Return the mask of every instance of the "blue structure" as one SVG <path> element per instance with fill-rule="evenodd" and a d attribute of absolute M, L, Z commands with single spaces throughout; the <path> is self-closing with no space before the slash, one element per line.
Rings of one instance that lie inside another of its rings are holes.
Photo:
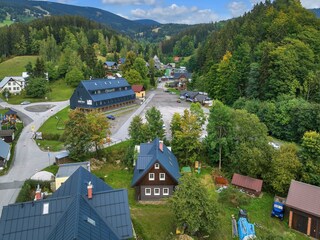
<path fill-rule="evenodd" d="M 70 108 L 72 109 L 79 108 L 84 110 L 88 110 L 97 109 L 104 111 L 115 108 L 134 103 L 136 96 L 129 83 L 123 78 L 119 78 L 117 79 L 105 79 L 85 80 L 80 82 L 70 99 Z"/>
<path fill-rule="evenodd" d="M 281 219 L 282 221 L 284 217 L 284 204 L 280 202 L 276 201 L 273 203 L 273 207 L 271 215 L 272 217 L 276 217 Z"/>
<path fill-rule="evenodd" d="M 247 218 L 245 217 L 240 217 L 238 221 L 238 225 L 239 239 L 241 240 L 245 240 L 254 239 L 256 237 L 255 233 L 255 229 L 253 224 L 249 223 Z"/>
<path fill-rule="evenodd" d="M 9 205 L 3 208 L 0 224 L 0 239 L 4 240 L 11 239 L 27 240 L 31 239 L 36 240 L 71 240 L 75 239 L 82 240 L 112 240 L 129 239 L 133 237 L 128 201 L 127 189 L 113 189 L 101 180 L 83 168 L 81 166 L 50 198 L 40 200 Z M 92 183 L 92 195 L 88 190 Z"/>

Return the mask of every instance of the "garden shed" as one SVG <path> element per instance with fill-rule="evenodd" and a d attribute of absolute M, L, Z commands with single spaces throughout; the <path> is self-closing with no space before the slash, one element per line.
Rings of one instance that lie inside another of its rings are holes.
<path fill-rule="evenodd" d="M 292 179 L 286 202 L 286 206 L 289 210 L 289 227 L 308 235 L 316 239 L 320 239 L 320 187 L 293 180 Z"/>
<path fill-rule="evenodd" d="M 242 189 L 247 192 L 256 196 L 258 196 L 260 195 L 262 190 L 263 180 L 258 179 L 247 176 L 242 175 L 235 173 L 234 173 L 231 184 L 237 187 Z"/>

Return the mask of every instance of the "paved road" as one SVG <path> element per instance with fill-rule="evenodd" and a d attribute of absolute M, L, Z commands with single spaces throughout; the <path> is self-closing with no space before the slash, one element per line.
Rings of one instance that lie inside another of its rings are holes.
<path fill-rule="evenodd" d="M 53 154 L 49 154 L 39 149 L 32 137 L 33 133 L 31 130 L 32 126 L 36 130 L 51 116 L 55 114 L 70 104 L 68 100 L 63 102 L 55 102 L 49 103 L 52 106 L 48 106 L 48 103 L 34 103 L 29 105 L 11 105 L 4 102 L 0 102 L 1 107 L 10 108 L 18 112 L 18 114 L 24 122 L 24 127 L 16 145 L 14 161 L 8 174 L 0 177 L 0 212 L 2 211 L 2 207 L 11 203 L 14 203 L 17 196 L 24 181 L 29 178 L 39 170 L 46 167 L 54 162 L 54 158 Z M 27 110 L 30 106 L 42 106 L 45 110 L 42 112 L 31 112 Z"/>

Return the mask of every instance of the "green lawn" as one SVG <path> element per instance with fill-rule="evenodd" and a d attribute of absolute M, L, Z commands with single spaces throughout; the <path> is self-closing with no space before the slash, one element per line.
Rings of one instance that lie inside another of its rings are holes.
<path fill-rule="evenodd" d="M 31 98 L 26 96 L 25 91 L 24 93 L 23 91 L 21 95 L 11 95 L 8 101 L 11 104 L 19 104 L 24 101 L 36 102 L 53 101 L 63 101 L 68 100 L 71 96 L 74 90 L 75 89 L 67 85 L 63 79 L 61 79 L 56 81 L 50 82 L 50 86 L 51 90 L 44 98 Z"/>
<path fill-rule="evenodd" d="M 36 58 L 39 56 L 19 56 L 10 59 L 1 63 L 0 64 L 0 77 L 1 81 L 5 76 L 22 76 L 22 72 L 26 71 L 25 68 L 28 62 L 32 62 L 33 65 L 36 61 Z"/>
<path fill-rule="evenodd" d="M 0 27 L 12 25 L 11 24 L 14 22 L 10 20 L 5 19 L 7 20 L 5 20 L 2 22 L 0 22 Z"/>

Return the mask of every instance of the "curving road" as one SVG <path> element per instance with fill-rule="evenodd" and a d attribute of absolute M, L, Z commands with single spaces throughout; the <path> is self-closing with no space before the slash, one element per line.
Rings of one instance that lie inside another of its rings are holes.
<path fill-rule="evenodd" d="M 24 127 L 16 145 L 14 160 L 8 173 L 8 174 L 0 177 L 0 214 L 2 211 L 2 207 L 11 203 L 14 203 L 24 181 L 29 178 L 39 170 L 46 167 L 54 162 L 54 158 L 53 154 L 49 154 L 39 149 L 32 137 L 33 134 L 32 129 L 36 130 L 50 117 L 69 105 L 69 101 L 62 102 L 40 103 L 35 103 L 27 105 L 11 105 L 5 102 L 0 102 L 0 106 L 17 111 L 20 118 L 24 123 Z M 34 106 L 41 106 L 52 105 L 48 109 L 42 112 L 30 112 L 25 109 Z"/>

